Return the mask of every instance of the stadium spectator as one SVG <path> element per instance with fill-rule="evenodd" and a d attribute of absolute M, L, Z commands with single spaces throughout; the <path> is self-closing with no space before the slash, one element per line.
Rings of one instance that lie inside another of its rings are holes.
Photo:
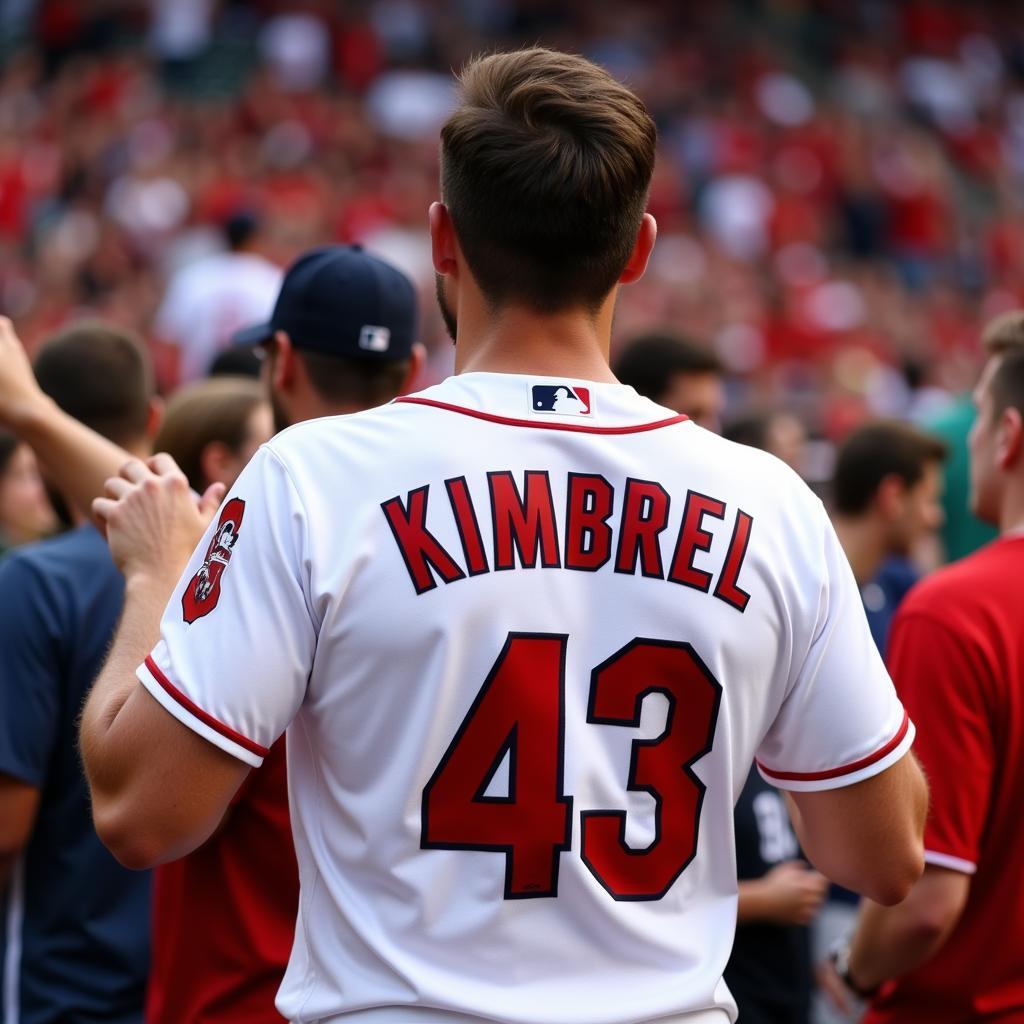
<path fill-rule="evenodd" d="M 897 602 L 917 578 L 908 560 L 919 542 L 939 529 L 942 523 L 941 493 L 942 465 L 948 450 L 943 442 L 905 423 L 881 421 L 867 424 L 848 436 L 838 450 L 832 485 L 832 516 L 836 531 L 861 589 L 873 637 L 882 653 Z M 892 559 L 902 560 L 902 569 L 893 568 Z M 888 562 L 888 574 L 879 579 L 879 573 Z"/>
<path fill-rule="evenodd" d="M 172 276 L 154 322 L 154 330 L 160 343 L 157 349 L 160 383 L 167 390 L 204 377 L 220 352 L 228 346 L 233 333 L 245 324 L 267 318 L 281 284 L 281 270 L 260 254 L 260 223 L 253 215 L 239 213 L 230 217 L 224 225 L 225 251 L 211 254 L 186 264 Z"/>
<path fill-rule="evenodd" d="M 154 450 L 169 453 L 185 474 L 194 490 L 201 494 L 212 484 L 221 483 L 229 487 L 260 445 L 273 436 L 272 415 L 268 398 L 259 382 L 245 377 L 220 376 L 196 383 L 178 391 L 168 401 L 160 429 L 154 439 Z"/>
<path fill-rule="evenodd" d="M 806 455 L 807 433 L 806 427 L 799 417 L 790 412 L 779 409 L 766 412 L 753 413 L 730 422 L 723 431 L 723 436 L 738 443 L 750 445 L 769 452 L 779 458 L 803 477 L 806 471 Z"/>
<path fill-rule="evenodd" d="M 1024 802 L 1024 775 L 1016 769 L 1024 755 L 1024 701 L 1020 698 L 1024 666 L 1024 603 L 1019 599 L 1019 572 L 1024 567 L 1024 352 L 1014 351 L 990 357 L 976 390 L 977 417 L 970 436 L 971 507 L 980 518 L 999 527 L 999 539 L 924 581 L 904 600 L 893 627 L 888 659 L 897 688 L 920 728 L 916 748 L 931 782 L 931 802 L 925 832 L 926 870 L 905 901 L 887 909 L 865 900 L 852 935 L 836 949 L 826 978 L 838 1002 L 846 1005 L 854 995 L 873 999 L 866 1024 L 990 1022 L 1024 1020 L 1024 890 L 1018 877 L 1024 851 L 1019 812 Z"/>
<path fill-rule="evenodd" d="M 41 539 L 57 527 L 56 516 L 48 497 L 32 449 L 11 433 L 0 429 L 0 555 L 8 548 Z"/>
<path fill-rule="evenodd" d="M 722 363 L 712 351 L 684 338 L 665 334 L 655 334 L 637 338 L 627 345 L 614 363 L 613 370 L 620 382 L 632 386 L 640 394 L 666 407 L 685 414 L 701 426 L 717 431 L 720 427 L 725 398 Z"/>
<path fill-rule="evenodd" d="M 946 519 L 941 533 L 946 560 L 956 561 L 997 537 L 997 531 L 988 523 L 982 521 L 974 514 L 969 501 L 969 466 L 968 435 L 977 414 L 971 394 L 966 393 L 954 400 L 949 408 L 927 421 L 927 429 L 947 442 L 950 453 L 945 465 L 943 500 Z M 986 324 L 981 332 L 981 347 L 988 356 L 1024 349 L 1024 310 L 1016 309 L 1001 314 Z"/>
<path fill-rule="evenodd" d="M 149 962 L 150 874 L 124 870 L 101 843 L 95 833 L 76 740 L 76 727 L 84 698 L 101 666 L 122 607 L 123 582 L 99 533 L 73 508 L 74 530 L 12 552 L 0 566 L 0 888 L 5 896 L 3 996 L 6 1018 L 24 1024 L 95 1020 L 140 1024 Z M 137 339 L 100 324 L 80 324 L 46 343 L 34 365 L 40 387 L 61 409 L 132 453 L 144 457 L 157 422 L 150 369 Z M 0 326 L 6 344 L 14 337 L 6 320 Z"/>
<path fill-rule="evenodd" d="M 851 432 L 838 449 L 831 487 L 831 510 L 834 525 L 860 589 L 872 637 L 881 654 L 885 654 L 890 627 L 899 605 L 921 576 L 911 557 L 916 546 L 934 534 L 942 524 L 941 473 L 947 450 L 944 442 L 908 424 L 894 421 L 875 421 Z M 814 928 L 815 958 L 821 961 L 839 936 L 848 931 L 858 902 L 855 893 L 833 885 Z M 824 999 L 819 1000 L 816 1009 L 821 1024 L 834 1020 L 836 1010 Z"/>

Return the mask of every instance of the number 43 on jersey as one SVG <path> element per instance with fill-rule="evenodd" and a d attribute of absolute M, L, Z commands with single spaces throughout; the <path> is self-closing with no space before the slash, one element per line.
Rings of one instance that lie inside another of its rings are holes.
<path fill-rule="evenodd" d="M 565 673 L 566 635 L 510 633 L 502 650 L 423 793 L 421 846 L 425 849 L 492 851 L 506 855 L 505 899 L 557 896 L 560 856 L 571 847 L 573 798 L 564 793 Z M 695 855 L 704 786 L 691 767 L 711 750 L 722 689 L 689 644 L 637 637 L 592 671 L 587 716 L 588 724 L 639 728 L 644 697 L 661 692 L 669 702 L 666 727 L 657 739 L 633 741 L 627 790 L 650 793 L 655 805 L 655 838 L 647 848 L 635 849 L 625 844 L 626 811 L 614 809 L 581 812 L 581 854 L 586 867 L 616 900 L 655 900 L 663 897 Z M 504 759 L 509 758 L 508 794 L 496 797 L 484 795 Z"/>

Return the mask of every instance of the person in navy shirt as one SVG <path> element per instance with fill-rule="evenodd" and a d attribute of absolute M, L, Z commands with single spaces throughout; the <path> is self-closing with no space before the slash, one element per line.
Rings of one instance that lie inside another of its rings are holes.
<path fill-rule="evenodd" d="M 124 870 L 96 837 L 77 742 L 77 724 L 85 697 L 100 669 L 123 604 L 123 580 L 111 559 L 105 540 L 78 512 L 70 511 L 75 527 L 61 536 L 21 548 L 0 562 L 0 891 L 5 919 L 0 938 L 3 1021 L 21 1024 L 135 1024 L 142 1020 L 149 955 L 149 873 Z M 139 345 L 130 337 L 97 324 L 85 324 L 54 338 L 40 351 L 35 370 L 43 389 L 67 412 L 133 452 L 144 455 L 157 419 L 151 399 L 150 373 Z"/>

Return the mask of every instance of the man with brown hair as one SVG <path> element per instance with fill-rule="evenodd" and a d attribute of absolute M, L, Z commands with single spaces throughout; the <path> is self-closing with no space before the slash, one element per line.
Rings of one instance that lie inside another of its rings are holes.
<path fill-rule="evenodd" d="M 968 503 L 969 480 L 969 459 L 967 437 L 975 418 L 975 410 L 971 395 L 966 393 L 956 397 L 950 406 L 925 424 L 929 432 L 943 439 L 948 444 L 949 456 L 945 465 L 945 481 L 943 503 L 945 515 L 942 537 L 946 558 L 951 561 L 962 558 L 995 538 L 997 534 L 991 525 L 980 520 L 972 511 Z M 987 357 L 1024 349 L 1024 309 L 1002 313 L 987 323 L 981 333 L 981 346 Z"/>
<path fill-rule="evenodd" d="M 851 938 L 836 949 L 833 987 L 841 1002 L 845 993 L 834 984 L 838 973 L 850 992 L 873 999 L 869 1024 L 1024 1022 L 1024 889 L 1019 882 L 1024 845 L 1020 816 L 1024 800 L 1024 774 L 1018 769 L 1024 754 L 1024 605 L 1020 590 L 1024 552 L 1024 350 L 995 351 L 976 389 L 977 417 L 971 433 L 971 506 L 981 519 L 999 527 L 1000 539 L 928 578 L 908 595 L 894 622 L 888 660 L 899 692 L 921 725 L 920 755 L 932 784 L 932 799 L 925 832 L 926 872 L 900 906 L 880 907 L 866 900 Z"/>
<path fill-rule="evenodd" d="M 94 830 L 75 737 L 84 697 L 101 665 L 121 610 L 124 585 L 103 539 L 69 500 L 74 528 L 60 536 L 18 549 L 0 564 L 0 893 L 6 912 L 0 947 L 3 952 L 0 992 L 5 1020 L 34 1024 L 95 1020 L 141 1024 L 149 958 L 149 877 L 124 870 L 103 846 Z M 138 340 L 102 323 L 82 323 L 47 341 L 36 358 L 35 369 L 46 403 L 58 406 L 84 430 L 90 427 L 114 443 L 144 458 L 160 417 L 152 396 L 151 371 Z"/>
<path fill-rule="evenodd" d="M 907 560 L 921 541 L 937 532 L 944 518 L 940 502 L 942 487 L 942 466 L 948 450 L 944 442 L 911 425 L 896 421 L 875 421 L 856 429 L 842 442 L 838 450 L 831 488 L 833 523 L 861 590 L 873 635 L 879 649 L 884 655 L 889 627 L 896 606 L 917 575 L 891 569 L 881 580 L 878 575 L 890 559 Z"/>
<path fill-rule="evenodd" d="M 640 278 L 655 240 L 655 222 L 644 211 L 654 158 L 655 126 L 635 95 L 583 58 L 533 49 L 475 60 L 461 74 L 462 101 L 442 131 L 442 202 L 429 215 L 439 298 L 456 342 L 456 377 L 372 411 L 296 425 L 263 447 L 240 477 L 194 553 L 163 522 L 189 499 L 178 473 L 131 463 L 95 505 L 128 581 L 129 599 L 117 640 L 83 714 L 82 741 L 98 830 L 123 861 L 142 867 L 202 844 L 246 773 L 287 728 L 292 820 L 302 888 L 295 946 L 277 1003 L 289 1020 L 313 1022 L 726 1022 L 736 1013 L 721 976 L 732 941 L 737 896 L 731 809 L 755 753 L 763 773 L 793 791 L 804 848 L 820 869 L 887 904 L 900 899 L 920 873 L 925 786 L 909 750 L 915 733 L 870 642 L 852 578 L 821 505 L 791 471 L 761 453 L 726 442 L 617 383 L 607 363 L 617 287 Z M 167 565 L 188 561 L 182 577 L 168 579 Z"/>

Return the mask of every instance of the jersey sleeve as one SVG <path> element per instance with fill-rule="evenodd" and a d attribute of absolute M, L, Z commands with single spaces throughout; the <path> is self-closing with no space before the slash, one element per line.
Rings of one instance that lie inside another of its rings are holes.
<path fill-rule="evenodd" d="M 0 563 L 0 664 L 0 771 L 32 786 L 42 787 L 57 734 L 60 710 L 60 648 L 57 642 L 59 631 L 54 627 L 55 601 L 46 591 L 45 581 L 35 569 L 15 555 Z"/>
<path fill-rule="evenodd" d="M 853 784 L 879 773 L 897 761 L 909 750 L 914 738 L 914 727 L 902 705 L 871 636 L 858 587 L 831 523 L 821 508 L 823 544 L 817 618 L 804 655 L 794 659 L 795 668 L 787 694 L 757 753 L 757 765 L 764 779 L 780 788 L 801 791 L 833 789 Z"/>
<path fill-rule="evenodd" d="M 267 446 L 253 457 L 213 519 L 176 588 L 161 622 L 161 640 L 137 671 L 141 683 L 176 718 L 215 745 L 250 765 L 258 766 L 300 708 L 314 656 L 317 632 L 308 596 L 308 527 L 301 501 L 284 466 Z"/>
<path fill-rule="evenodd" d="M 925 831 L 925 861 L 969 874 L 975 871 L 989 809 L 996 765 L 991 723 L 986 710 L 987 696 L 982 685 L 986 674 L 977 652 L 971 650 L 966 641 L 927 614 L 912 613 L 897 616 L 890 641 L 889 664 L 897 689 L 921 730 L 915 749 L 930 784 L 930 805 Z"/>

